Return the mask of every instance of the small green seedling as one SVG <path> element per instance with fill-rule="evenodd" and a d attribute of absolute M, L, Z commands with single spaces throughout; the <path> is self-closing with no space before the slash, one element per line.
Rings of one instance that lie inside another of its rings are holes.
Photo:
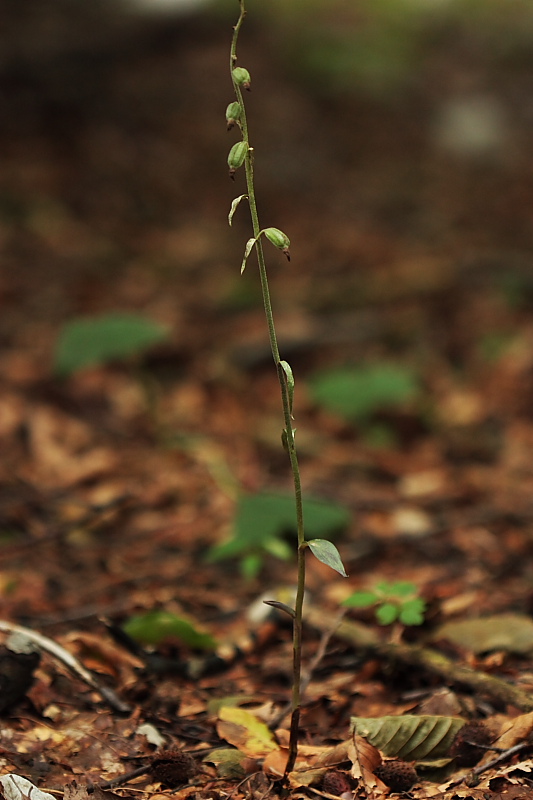
<path fill-rule="evenodd" d="M 405 581 L 399 581 L 391 583 L 383 581 L 376 584 L 373 590 L 359 591 L 352 594 L 343 602 L 344 606 L 354 608 L 369 608 L 375 606 L 375 615 L 379 624 L 384 626 L 399 622 L 404 626 L 417 626 L 423 624 L 426 607 L 426 603 L 418 594 L 418 590 L 415 584 Z"/>

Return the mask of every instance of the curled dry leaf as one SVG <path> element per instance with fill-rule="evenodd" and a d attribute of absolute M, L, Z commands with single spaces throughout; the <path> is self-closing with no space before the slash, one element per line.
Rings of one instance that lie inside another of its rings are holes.
<path fill-rule="evenodd" d="M 366 788 L 371 788 L 376 786 L 376 780 L 375 771 L 382 762 L 380 751 L 361 736 L 354 734 L 352 739 L 348 748 L 348 753 L 352 762 L 351 776 L 362 780 Z"/>
<path fill-rule="evenodd" d="M 510 748 L 523 741 L 529 738 L 533 730 L 533 712 L 531 712 L 517 717 L 509 724 L 504 727 L 500 736 L 493 745 L 504 750 Z"/>

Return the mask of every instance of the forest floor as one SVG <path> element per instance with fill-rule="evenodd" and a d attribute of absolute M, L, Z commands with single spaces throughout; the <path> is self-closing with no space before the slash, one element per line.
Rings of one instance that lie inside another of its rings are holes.
<path fill-rule="evenodd" d="M 220 641 L 240 641 L 251 631 L 246 611 L 257 598 L 295 582 L 295 565 L 266 555 L 258 577 L 245 579 L 236 560 L 208 563 L 208 549 L 230 537 L 238 497 L 264 490 L 291 491 L 290 470 L 280 442 L 281 403 L 252 261 L 240 279 L 241 251 L 249 235 L 244 211 L 227 227 L 228 206 L 243 184 L 227 180 L 225 157 L 235 137 L 225 132 L 224 110 L 230 99 L 225 32 L 208 30 L 189 40 L 189 29 L 149 45 L 73 66 L 10 80 L 12 112 L 0 139 L 2 272 L 0 276 L 0 595 L 4 628 L 20 624 L 62 645 L 118 698 L 118 707 L 46 651 L 17 696 L 10 655 L 0 658 L 0 772 L 19 774 L 55 796 L 83 797 L 105 782 L 151 764 L 151 771 L 113 790 L 122 797 L 263 798 L 278 795 L 289 722 L 281 713 L 290 698 L 292 643 L 287 625 L 254 626 L 260 641 L 213 672 L 172 638 L 158 648 L 164 663 L 129 652 L 111 633 L 131 617 L 159 608 L 185 617 Z M 304 665 L 314 667 L 304 698 L 301 721 L 301 758 L 289 790 L 294 797 L 337 796 L 348 790 L 380 797 L 389 791 L 374 773 L 376 752 L 358 739 L 364 779 L 357 779 L 351 719 L 427 715 L 482 722 L 484 739 L 504 748 L 523 743 L 522 751 L 466 781 L 460 753 L 429 766 L 419 760 L 411 797 L 522 798 L 532 796 L 533 644 L 533 304 L 531 157 L 526 148 L 486 164 L 457 161 L 437 151 L 425 135 L 429 87 L 391 106 L 355 97 L 316 100 L 295 84 L 281 82 L 282 64 L 272 61 L 272 45 L 253 28 L 246 51 L 255 81 L 249 104 L 250 125 L 257 126 L 256 165 L 262 223 L 286 229 L 292 241 L 290 265 L 274 251 L 269 259 L 281 350 L 296 375 L 295 416 L 304 492 L 347 508 L 351 522 L 335 539 L 350 578 L 345 580 L 311 557 L 308 564 L 309 615 L 304 638 Z M 62 325 L 72 318 L 118 310 L 135 312 L 168 326 L 171 338 L 136 362 L 89 368 L 62 380 L 53 371 L 54 348 Z M 419 394 L 401 409 L 380 409 L 362 426 L 317 406 L 307 381 L 319 368 L 363 361 L 405 364 L 418 375 Z M 356 589 L 371 589 L 380 581 L 411 581 L 428 604 L 423 625 L 405 629 L 377 625 L 370 611 L 347 610 L 339 629 L 341 602 Z M 228 761 L 214 751 L 231 745 L 241 761 Z M 170 768 L 153 756 L 171 749 Z M 370 434 L 386 426 L 387 438 L 378 443 Z M 265 724 L 254 728 L 242 708 Z M 450 661 L 429 663 L 435 651 Z M 398 754 L 382 746 L 380 759 Z"/>

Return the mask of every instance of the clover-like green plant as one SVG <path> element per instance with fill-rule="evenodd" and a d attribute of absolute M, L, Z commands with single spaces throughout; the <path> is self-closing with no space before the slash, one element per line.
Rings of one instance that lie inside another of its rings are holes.
<path fill-rule="evenodd" d="M 315 557 L 341 574 L 346 575 L 339 553 L 332 543 L 324 539 L 306 540 L 300 475 L 293 423 L 294 377 L 290 365 L 280 357 L 273 315 L 263 244 L 265 239 L 276 248 L 290 261 L 290 240 L 283 231 L 275 227 L 262 228 L 259 221 L 256 199 L 253 164 L 254 155 L 250 140 L 244 96 L 251 86 L 251 77 L 249 71 L 238 63 L 237 48 L 240 31 L 246 14 L 245 0 L 239 0 L 240 13 L 233 31 L 230 53 L 230 72 L 235 98 L 226 108 L 226 122 L 229 130 L 236 129 L 240 132 L 240 139 L 231 147 L 228 157 L 229 174 L 233 181 L 239 169 L 244 168 L 246 192 L 233 199 L 229 214 L 230 226 L 238 206 L 245 200 L 249 206 L 253 235 L 246 244 L 241 269 L 242 273 L 253 250 L 256 254 L 263 301 L 272 355 L 279 379 L 283 413 L 282 444 L 288 455 L 292 472 L 297 534 L 297 591 L 294 609 L 286 609 L 293 619 L 293 673 L 289 751 L 285 771 L 286 776 L 293 768 L 297 757 L 301 694 L 301 662 L 303 605 L 305 585 L 305 552 L 308 547 Z"/>
<path fill-rule="evenodd" d="M 379 624 L 385 626 L 395 623 L 399 623 L 404 626 L 415 626 L 423 624 L 426 607 L 426 603 L 419 595 L 417 586 L 413 583 L 406 581 L 387 582 L 382 581 L 377 583 L 373 589 L 365 591 L 358 591 L 349 596 L 342 604 L 347 607 L 358 608 L 368 608 L 375 607 L 375 616 Z"/>

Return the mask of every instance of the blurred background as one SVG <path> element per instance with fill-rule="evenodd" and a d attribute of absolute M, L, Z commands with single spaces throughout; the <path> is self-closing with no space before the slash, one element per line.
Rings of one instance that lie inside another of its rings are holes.
<path fill-rule="evenodd" d="M 247 101 L 262 225 L 281 227 L 292 239 L 290 266 L 275 250 L 269 253 L 273 298 L 283 355 L 305 380 L 320 369 L 386 360 L 405 365 L 426 393 L 422 406 L 408 407 L 375 437 L 382 444 L 416 446 L 430 433 L 454 428 L 450 449 L 460 458 L 492 458 L 504 415 L 517 413 L 529 419 L 532 407 L 533 210 L 533 9 L 527 0 L 274 0 L 250 0 L 239 47 L 239 63 L 251 71 L 253 86 Z M 237 210 L 232 230 L 226 220 L 232 198 L 244 191 L 243 174 L 228 180 L 226 155 L 239 134 L 226 131 L 224 112 L 232 97 L 228 48 L 239 5 L 233 0 L 48 0 L 3 0 L 2 17 L 0 168 L 0 338 L 2 373 L 6 384 L 44 392 L 82 415 L 110 402 L 104 386 L 70 383 L 66 398 L 53 376 L 58 334 L 66 322 L 111 311 L 135 312 L 166 326 L 170 337 L 148 360 L 166 402 L 159 409 L 170 429 L 201 432 L 235 430 L 266 443 L 272 451 L 240 462 L 238 483 L 254 487 L 279 477 L 279 409 L 257 278 L 252 261 L 241 279 L 238 268 L 250 229 L 244 205 Z M 142 407 L 131 388 L 111 391 L 129 432 Z M 239 406 L 246 390 L 265 414 L 247 423 L 241 410 L 228 413 L 224 392 Z M 313 431 L 338 424 L 317 415 L 304 389 L 300 402 Z M 307 444 L 311 457 L 320 451 L 310 432 Z M 475 431 L 456 437 L 456 427 Z"/>
<path fill-rule="evenodd" d="M 284 228 L 294 242 L 291 269 L 274 261 L 272 280 L 280 314 L 288 307 L 335 318 L 327 326 L 330 338 L 351 338 L 350 319 L 340 313 L 405 295 L 439 297 L 446 308 L 440 321 L 448 326 L 457 289 L 495 286 L 523 302 L 533 294 L 530 251 L 532 234 L 533 11 L 529 2 L 498 0 L 274 0 L 268 3 L 250 0 L 238 58 L 252 72 L 253 90 L 248 100 L 263 224 Z M 114 307 L 139 307 L 179 330 L 183 315 L 194 340 L 211 338 L 200 312 L 239 315 L 259 304 L 258 290 L 252 269 L 239 280 L 241 246 L 248 236 L 248 221 L 242 208 L 231 231 L 225 218 L 233 195 L 242 191 L 242 176 L 233 187 L 227 180 L 226 155 L 237 136 L 225 131 L 224 110 L 232 98 L 228 74 L 228 43 L 238 4 L 232 0 L 106 0 L 101 2 L 5 0 L 2 10 L 0 196 L 2 267 L 2 345 L 19 336 L 46 360 L 54 327 L 61 319 Z M 418 324 L 406 313 L 397 335 L 409 338 Z M 469 330 L 440 332 L 449 347 Z M 287 336 L 306 338 L 294 318 Z"/>
<path fill-rule="evenodd" d="M 449 555 L 451 575 L 466 552 L 466 567 L 487 587 L 507 566 L 500 539 L 507 534 L 509 560 L 530 550 L 533 424 L 533 6 L 528 0 L 250 0 L 237 53 L 252 77 L 252 92 L 246 96 L 261 224 L 282 228 L 291 239 L 291 263 L 273 248 L 266 249 L 281 353 L 296 373 L 296 421 L 304 491 L 347 508 L 349 533 L 342 549 L 347 569 L 371 540 L 385 569 L 383 539 L 390 544 L 390 575 L 408 564 L 404 535 L 424 544 L 412 551 L 414 571 L 422 555 L 436 565 Z M 0 124 L 0 522 L 3 530 L 38 538 L 64 532 L 91 508 L 119 503 L 118 515 L 100 526 L 94 549 L 95 573 L 105 564 L 112 586 L 102 603 L 115 596 L 119 578 L 153 571 L 154 541 L 161 553 L 155 585 L 176 585 L 179 552 L 187 581 L 209 547 L 216 547 L 235 532 L 234 520 L 265 518 L 272 512 L 269 498 L 251 509 L 241 499 L 262 491 L 291 489 L 290 473 L 280 442 L 280 404 L 253 257 L 241 278 L 241 258 L 251 226 L 243 203 L 228 227 L 231 200 L 245 191 L 242 171 L 230 182 L 226 158 L 239 132 L 226 130 L 225 111 L 232 98 L 228 49 L 239 9 L 236 0 L 3 0 L 1 12 Z M 133 314 L 162 328 L 123 333 L 120 348 L 109 347 L 117 330 L 101 324 L 88 343 L 104 348 L 90 365 L 72 339 L 65 352 L 64 326 L 113 312 Z M 57 552 L 48 594 L 35 593 L 35 606 L 69 604 L 63 549 Z M 10 596 L 17 613 L 43 579 L 40 551 L 31 577 Z M 278 580 L 280 539 L 267 534 L 268 563 Z M 111 557 L 109 533 L 131 536 L 135 546 Z M 75 562 L 77 571 L 89 568 L 90 536 L 81 524 L 86 549 Z M 276 505 L 276 537 L 293 512 Z M 256 558 L 249 573 L 261 568 L 255 540 L 240 548 Z M 72 572 L 73 594 L 94 584 Z M 136 335 L 147 345 L 135 354 L 123 338 Z M 480 552 L 488 554 L 486 573 L 479 574 Z M 496 520 L 493 527 L 481 528 L 478 519 Z M 191 585 L 191 603 L 203 595 Z M 29 568 L 22 549 L 21 576 Z"/>

